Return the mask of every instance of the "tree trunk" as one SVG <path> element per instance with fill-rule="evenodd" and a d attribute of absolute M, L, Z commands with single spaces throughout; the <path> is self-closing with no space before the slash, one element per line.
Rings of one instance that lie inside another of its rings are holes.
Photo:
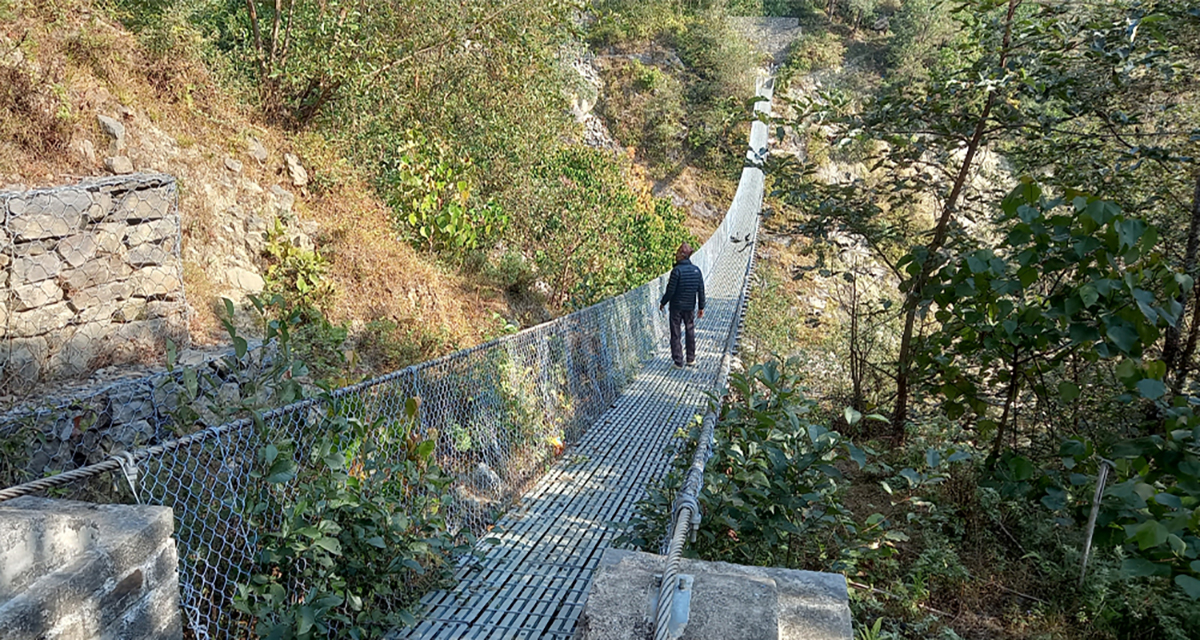
<path fill-rule="evenodd" d="M 1197 327 L 1194 321 L 1190 325 L 1188 343 L 1187 358 L 1180 352 L 1179 347 L 1184 317 L 1187 312 L 1189 303 L 1193 303 L 1192 291 L 1183 290 L 1180 295 L 1181 311 L 1175 326 L 1168 328 L 1163 349 L 1163 359 L 1167 367 L 1167 374 L 1173 378 L 1172 390 L 1177 394 L 1180 392 L 1188 366 L 1186 361 L 1194 348 Z M 1200 172 L 1197 172 L 1188 236 L 1182 271 L 1193 278 L 1193 285 L 1200 275 L 1197 268 L 1197 255 L 1200 250 Z"/>
<path fill-rule="evenodd" d="M 997 432 L 990 452 L 985 463 L 987 468 L 991 469 L 999 457 L 1005 435 L 1010 430 L 1006 428 L 1010 420 L 1010 416 L 1014 411 L 1014 406 L 1019 386 L 1019 352 L 1014 348 L 1013 359 L 1010 369 L 1010 378 L 1003 411 L 999 421 Z M 1015 435 L 1015 418 L 1013 419 L 1014 425 L 1012 430 Z"/>
<path fill-rule="evenodd" d="M 989 116 L 996 99 L 997 91 L 990 92 L 976 124 L 974 133 L 968 145 L 964 159 L 940 216 L 932 238 L 927 246 L 927 255 L 906 297 L 905 306 L 905 319 L 898 356 L 897 397 L 892 419 L 893 439 L 898 443 L 904 441 L 905 425 L 908 419 L 908 403 L 911 363 L 913 356 L 913 334 L 917 312 L 924 297 L 923 290 L 930 274 L 937 263 L 937 255 L 945 243 L 950 219 L 953 215 L 971 169 L 975 155 L 982 144 Z M 1001 70 L 1006 67 L 1011 41 L 1011 29 L 1016 10 L 1022 0 L 1009 0 L 1003 39 L 998 66 Z"/>
<path fill-rule="evenodd" d="M 254 0 L 245 0 L 248 10 L 254 38 L 255 50 L 259 59 L 260 75 L 266 77 L 266 69 L 259 21 L 257 11 Z"/>

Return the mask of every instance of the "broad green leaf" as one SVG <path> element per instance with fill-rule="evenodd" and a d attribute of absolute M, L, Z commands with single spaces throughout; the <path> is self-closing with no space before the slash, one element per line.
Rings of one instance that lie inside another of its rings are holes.
<path fill-rule="evenodd" d="M 428 460 L 433 453 L 436 447 L 436 442 L 432 440 L 426 440 L 419 445 L 417 449 L 417 455 L 422 460 Z"/>
<path fill-rule="evenodd" d="M 1058 385 L 1058 392 L 1061 398 L 1064 402 L 1069 403 L 1080 397 L 1081 391 L 1078 385 L 1070 381 L 1063 380 Z"/>
<path fill-rule="evenodd" d="M 315 622 L 314 613 L 311 607 L 307 606 L 300 606 L 298 613 L 298 620 L 297 633 L 300 635 L 305 635 L 311 630 Z"/>
<path fill-rule="evenodd" d="M 1139 340 L 1139 336 L 1137 332 L 1133 327 L 1126 324 L 1115 324 L 1109 326 L 1106 333 L 1107 337 L 1124 353 L 1132 353 Z"/>
<path fill-rule="evenodd" d="M 1167 539 L 1168 545 L 1174 554 L 1181 557 L 1184 555 L 1187 549 L 1187 544 L 1178 536 L 1174 534 L 1170 534 Z"/>
<path fill-rule="evenodd" d="M 296 463 L 289 457 L 285 456 L 276 460 L 270 467 L 265 478 L 265 481 L 272 484 L 277 484 L 287 482 L 293 479 L 296 474 Z"/>
<path fill-rule="evenodd" d="M 846 407 L 844 410 L 844 417 L 849 425 L 854 425 L 862 419 L 862 414 L 858 411 L 851 407 Z"/>
<path fill-rule="evenodd" d="M 846 446 L 851 459 L 858 465 L 859 469 L 861 469 L 865 467 L 867 463 L 866 453 L 862 449 L 847 441 Z"/>
<path fill-rule="evenodd" d="M 1178 509 L 1182 508 L 1182 503 L 1180 498 L 1174 494 L 1166 493 L 1157 493 L 1154 498 L 1155 502 L 1163 506 L 1173 509 Z"/>
<path fill-rule="evenodd" d="M 1165 387 L 1163 381 L 1148 378 L 1138 381 L 1136 386 L 1140 395 L 1144 398 L 1151 400 L 1155 400 L 1163 396 L 1165 392 Z"/>
<path fill-rule="evenodd" d="M 1174 580 L 1177 586 L 1184 590 L 1185 593 L 1194 600 L 1200 600 L 1200 580 L 1191 576 L 1181 574 L 1176 576 Z"/>
<path fill-rule="evenodd" d="M 1142 551 L 1159 546 L 1165 543 L 1169 534 L 1165 526 L 1160 522 L 1156 520 L 1149 520 L 1136 527 L 1132 536 L 1130 536 L 1131 540 L 1137 542 Z"/>
<path fill-rule="evenodd" d="M 1099 298 L 1099 293 L 1093 285 L 1089 284 L 1084 284 L 1079 291 L 1079 295 L 1085 306 L 1085 307 L 1089 308 L 1096 304 Z"/>
<path fill-rule="evenodd" d="M 1014 479 L 1018 481 L 1023 481 L 1028 480 L 1033 477 L 1035 468 L 1032 462 L 1026 458 L 1021 456 L 1014 456 L 1008 460 L 1008 465 Z"/>
<path fill-rule="evenodd" d="M 1137 577 L 1152 576 L 1165 577 L 1170 575 L 1171 570 L 1169 565 L 1155 563 L 1140 557 L 1131 557 L 1122 561 L 1121 569 L 1123 574 L 1129 577 Z"/>
<path fill-rule="evenodd" d="M 321 548 L 335 555 L 341 555 L 341 547 L 339 542 L 336 538 L 330 537 L 324 537 L 314 541 L 313 545 Z"/>

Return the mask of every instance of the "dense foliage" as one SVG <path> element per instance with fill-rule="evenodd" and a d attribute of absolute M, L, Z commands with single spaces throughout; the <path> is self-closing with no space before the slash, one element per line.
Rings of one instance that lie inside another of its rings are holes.
<path fill-rule="evenodd" d="M 585 34 L 574 2 L 491 0 L 464 4 L 403 0 L 367 4 L 337 0 L 242 1 L 238 0 L 115 0 L 113 10 L 157 51 L 186 50 L 204 58 L 228 86 L 270 119 L 293 130 L 317 154 L 342 158 L 331 166 L 316 168 L 312 187 L 318 191 L 351 170 L 370 181 L 393 210 L 397 236 L 448 261 L 480 272 L 479 263 L 518 259 L 528 265 L 532 277 L 519 280 L 524 294 L 538 284 L 550 313 L 586 303 L 652 277 L 671 265 L 658 242 L 675 242 L 685 237 L 680 216 L 663 203 L 643 203 L 629 161 L 615 154 L 591 154 L 586 163 L 603 176 L 625 175 L 624 181 L 600 177 L 592 188 L 600 200 L 633 201 L 652 212 L 624 212 L 636 221 L 649 215 L 665 228 L 642 237 L 651 259 L 632 258 L 618 243 L 594 242 L 597 236 L 625 233 L 630 225 L 619 219 L 593 217 L 593 237 L 574 255 L 561 257 L 534 220 L 553 218 L 563 203 L 549 179 L 565 158 L 582 155 L 569 107 L 573 97 L 595 92 L 571 65 L 584 55 L 579 41 Z M 693 80 L 675 108 L 694 113 L 701 123 L 687 133 L 697 150 L 708 150 L 708 139 L 726 132 L 745 112 L 728 99 L 749 90 L 747 59 L 712 55 L 710 45 L 724 35 L 723 4 L 705 8 L 700 23 L 698 9 L 673 7 L 674 15 L 695 27 L 677 42 Z M 580 284 L 570 273 L 596 262 L 603 266 L 599 281 Z"/>
<path fill-rule="evenodd" d="M 767 274 L 749 313 L 751 352 L 761 365 L 773 350 L 795 357 L 816 402 L 790 390 L 799 380 L 775 388 L 759 364 L 731 384 L 702 501 L 706 520 L 695 552 L 702 557 L 846 572 L 853 585 L 860 637 L 1194 638 L 1200 631 L 1200 418 L 1196 415 L 1197 255 L 1200 250 L 1200 111 L 1196 110 L 1200 5 L 1194 2 L 1059 3 L 988 0 L 955 4 L 910 0 L 898 3 L 794 3 L 809 29 L 789 54 L 791 112 L 778 120 L 778 139 L 801 146 L 800 157 L 773 160 L 774 202 L 783 215 L 768 220 L 766 236 L 788 234 L 801 251 L 770 244 L 780 263 Z M 811 423 L 835 429 L 869 456 L 860 466 L 826 452 L 830 466 L 814 468 L 787 451 L 797 442 L 813 448 Z M 654 491 L 630 540 L 652 548 L 663 528 L 653 514 L 669 505 L 671 482 Z M 793 476 L 776 458 L 806 471 Z"/>

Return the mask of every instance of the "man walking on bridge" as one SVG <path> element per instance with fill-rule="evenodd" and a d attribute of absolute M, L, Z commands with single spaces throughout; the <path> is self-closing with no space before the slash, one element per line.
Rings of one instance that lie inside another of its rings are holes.
<path fill-rule="evenodd" d="M 684 364 L 683 350 L 680 341 L 680 324 L 684 325 L 687 365 L 694 366 L 696 356 L 695 331 L 694 320 L 703 317 L 705 306 L 705 292 L 703 276 L 699 268 L 688 260 L 694 251 L 686 242 L 681 244 L 676 253 L 676 264 L 670 274 L 666 289 L 660 301 L 660 312 L 669 302 L 670 306 L 669 319 L 671 353 L 675 368 L 682 368 Z"/>

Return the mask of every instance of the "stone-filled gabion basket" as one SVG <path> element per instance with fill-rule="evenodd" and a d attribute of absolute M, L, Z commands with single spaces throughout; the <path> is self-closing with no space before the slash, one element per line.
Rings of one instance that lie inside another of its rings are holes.
<path fill-rule="evenodd" d="M 161 354 L 167 337 L 184 344 L 188 338 L 180 253 L 180 228 L 175 179 L 165 175 L 139 174 L 85 181 L 73 186 L 18 192 L 0 192 L 0 211 L 3 215 L 3 229 L 0 233 L 0 266 L 4 275 L 4 292 L 0 308 L 0 394 L 19 401 L 47 381 L 83 376 L 103 366 L 148 360 Z"/>

